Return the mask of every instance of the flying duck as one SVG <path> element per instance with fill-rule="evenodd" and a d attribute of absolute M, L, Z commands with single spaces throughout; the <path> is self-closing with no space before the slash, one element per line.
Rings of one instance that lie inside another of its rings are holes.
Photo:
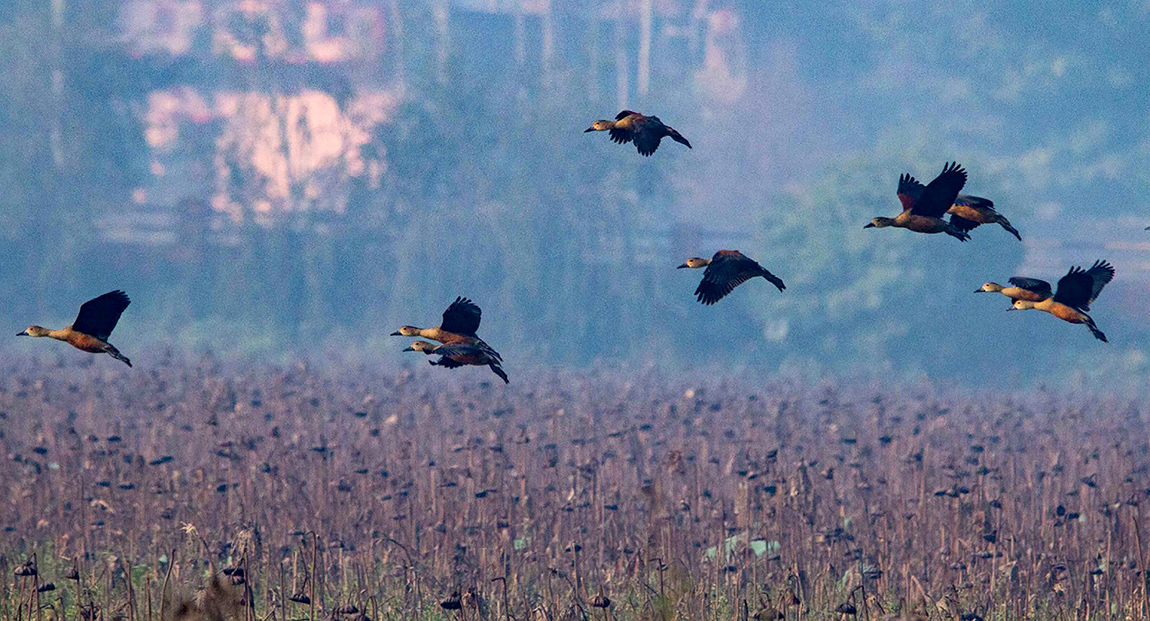
<path fill-rule="evenodd" d="M 945 233 L 965 242 L 970 238 L 968 233 L 941 219 L 954 204 L 967 178 L 967 172 L 956 163 L 949 163 L 944 168 L 941 174 L 924 187 L 907 173 L 900 177 L 897 193 L 904 210 L 896 218 L 876 217 L 863 228 L 878 228 L 895 227 L 928 234 Z"/>
<path fill-rule="evenodd" d="M 659 146 L 662 138 L 666 136 L 690 148 L 691 144 L 677 131 L 671 127 L 664 124 L 657 116 L 647 116 L 628 110 L 624 110 L 615 116 L 615 120 L 596 120 L 584 133 L 595 131 L 609 131 L 610 139 L 619 144 L 634 143 L 639 153 L 644 156 L 649 156 L 655 152 Z"/>
<path fill-rule="evenodd" d="M 984 283 L 975 293 L 990 292 L 1001 293 L 1011 299 L 1012 305 L 1014 300 L 1024 300 L 1032 302 L 1039 302 L 1052 296 L 1048 283 L 1035 279 L 1019 277 L 1012 277 L 1008 281 L 1012 286 L 1006 286 L 993 282 Z"/>
<path fill-rule="evenodd" d="M 481 322 L 481 309 L 470 300 L 463 297 L 458 298 L 444 311 L 441 326 L 433 328 L 420 328 L 412 326 L 403 326 L 397 331 L 390 334 L 394 336 L 420 337 L 430 339 L 445 344 L 454 344 L 477 345 L 487 349 L 496 359 L 501 360 L 500 355 L 477 336 L 476 332 Z"/>
<path fill-rule="evenodd" d="M 995 210 L 993 201 L 981 197 L 959 194 L 946 212 L 951 215 L 950 224 L 962 232 L 968 232 L 983 224 L 998 224 L 1021 241 L 1020 233 L 1013 227 L 1007 218 Z M 905 187 L 900 178 L 900 194 L 905 190 L 912 201 L 918 199 L 925 187 L 913 177 L 909 175 L 904 175 L 906 182 Z"/>
<path fill-rule="evenodd" d="M 710 259 L 695 257 L 687 259 L 678 269 L 691 269 L 706 268 L 703 278 L 695 292 L 696 300 L 705 305 L 712 305 L 730 293 L 735 287 L 752 278 L 761 276 L 772 283 L 782 292 L 785 288 L 784 282 L 754 261 L 736 250 L 720 250 Z"/>
<path fill-rule="evenodd" d="M 1029 300 L 1017 299 L 1009 310 L 1020 310 L 1037 309 L 1047 312 L 1064 321 L 1076 324 L 1085 324 L 1096 338 L 1104 342 L 1108 342 L 1104 333 L 1098 329 L 1093 320 L 1087 313 L 1090 309 L 1090 305 L 1098 296 L 1103 287 L 1113 279 L 1115 272 L 1114 267 L 1104 260 L 1097 260 L 1089 270 L 1074 265 L 1066 276 L 1060 278 L 1056 293 L 1037 302 Z M 1050 294 L 1051 286 L 1048 282 L 1036 279 L 1011 279 L 1016 285 L 1025 284 L 1027 289 L 1039 294 Z"/>
<path fill-rule="evenodd" d="M 108 339 L 123 312 L 131 302 L 129 298 L 123 291 L 117 290 L 102 295 L 84 303 L 72 325 L 58 330 L 53 330 L 34 325 L 17 334 L 17 336 L 46 337 L 66 342 L 76 348 L 89 353 L 106 353 L 132 367 L 131 361 L 109 343 Z"/>
<path fill-rule="evenodd" d="M 506 383 L 510 383 L 508 377 L 501 367 L 500 361 L 489 347 L 461 343 L 437 345 L 426 341 L 416 341 L 403 351 L 417 351 L 422 352 L 429 356 L 434 355 L 440 355 L 439 361 L 428 361 L 433 366 L 441 366 L 447 368 L 458 368 L 465 365 L 482 366 L 487 366 Z"/>

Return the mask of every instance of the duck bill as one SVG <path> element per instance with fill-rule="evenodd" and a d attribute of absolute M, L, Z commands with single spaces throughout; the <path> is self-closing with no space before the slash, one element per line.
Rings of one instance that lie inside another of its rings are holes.
<path fill-rule="evenodd" d="M 587 133 L 595 131 L 594 127 L 590 127 L 583 131 L 585 132 L 582 133 Z"/>
<path fill-rule="evenodd" d="M 676 267 L 676 269 L 680 269 L 689 268 L 689 265 L 685 263 Z"/>
<path fill-rule="evenodd" d="M 868 223 L 862 228 L 866 229 L 871 228 L 875 228 L 875 225 L 872 223 Z"/>
<path fill-rule="evenodd" d="M 392 333 L 391 332 L 390 336 L 402 336 L 401 332 L 397 331 Z"/>
<path fill-rule="evenodd" d="M 406 352 L 412 352 L 416 351 L 414 347 L 412 347 L 410 346 L 401 351 Z"/>
<path fill-rule="evenodd" d="M 18 333 L 17 332 L 16 336 L 31 336 L 25 331 L 23 331 Z"/>
<path fill-rule="evenodd" d="M 979 293 L 988 292 L 984 290 L 980 288 L 980 289 L 975 290 L 974 293 Z"/>

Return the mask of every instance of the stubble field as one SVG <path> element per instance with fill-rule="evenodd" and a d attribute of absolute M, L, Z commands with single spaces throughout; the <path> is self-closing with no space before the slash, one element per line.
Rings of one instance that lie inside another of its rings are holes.
<path fill-rule="evenodd" d="M 380 372 L 362 368 L 236 367 L 205 359 L 174 359 L 162 369 L 123 372 L 108 365 L 8 366 L 0 376 L 0 528 L 0 615 L 9 619 L 607 619 L 1147 619 L 1145 515 L 1150 496 L 1149 408 L 1145 402 L 1038 392 L 1014 396 L 937 391 L 925 385 L 805 384 L 775 379 L 694 380 L 651 373 L 554 373 L 496 385 L 478 373 Z"/>

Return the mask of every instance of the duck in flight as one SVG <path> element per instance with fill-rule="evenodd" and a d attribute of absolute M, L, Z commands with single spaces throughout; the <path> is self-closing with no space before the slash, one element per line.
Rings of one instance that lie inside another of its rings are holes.
<path fill-rule="evenodd" d="M 420 328 L 412 326 L 403 326 L 397 331 L 390 334 L 394 336 L 420 337 L 430 339 L 448 345 L 458 344 L 478 346 L 485 349 L 498 360 L 502 360 L 501 356 L 481 339 L 476 334 L 481 321 L 481 309 L 469 299 L 462 297 L 458 298 L 444 311 L 441 326 L 433 328 Z"/>
<path fill-rule="evenodd" d="M 1057 291 L 1051 295 L 1051 286 L 1048 282 L 1036 279 L 1011 279 L 1011 282 L 1046 298 L 1039 301 L 1016 299 L 1009 310 L 1022 310 L 1037 309 L 1047 312 L 1064 321 L 1076 324 L 1085 324 L 1096 338 L 1104 342 L 1108 342 L 1104 333 L 1097 328 L 1093 319 L 1087 314 L 1090 309 L 1090 305 L 1098 296 L 1103 287 L 1113 279 L 1115 272 L 1114 267 L 1104 260 L 1097 260 L 1089 270 L 1075 266 L 1058 282 Z"/>
<path fill-rule="evenodd" d="M 950 215 L 950 224 L 962 232 L 968 232 L 983 224 L 998 224 L 1021 241 L 1020 233 L 1011 224 L 1007 218 L 995 210 L 993 201 L 981 197 L 959 194 L 946 212 Z M 900 197 L 905 192 L 912 202 L 920 197 L 925 187 L 912 176 L 904 174 L 900 181 L 899 191 Z"/>
<path fill-rule="evenodd" d="M 107 341 L 122 313 L 130 303 L 129 297 L 122 291 L 117 290 L 102 295 L 86 302 L 81 307 L 79 313 L 73 324 L 62 329 L 53 330 L 33 325 L 16 336 L 47 337 L 66 342 L 76 348 L 89 353 L 106 353 L 132 367 L 131 361 Z"/>
<path fill-rule="evenodd" d="M 750 279 L 761 276 L 772 283 L 782 292 L 785 288 L 784 282 L 754 261 L 736 250 L 720 250 L 710 259 L 695 257 L 687 259 L 678 269 L 693 269 L 706 268 L 703 278 L 695 292 L 696 300 L 705 305 L 712 305 L 730 293 L 734 288 Z"/>
<path fill-rule="evenodd" d="M 975 293 L 990 292 L 1001 293 L 1010 299 L 1012 304 L 1017 300 L 1023 300 L 1033 302 L 1039 302 L 1053 296 L 1049 289 L 1049 284 L 1037 279 L 1018 277 L 1013 277 L 1008 280 L 1011 286 L 1006 286 L 993 282 L 984 283 Z M 1045 284 L 1045 289 L 1041 286 Z"/>
<path fill-rule="evenodd" d="M 403 351 L 419 351 L 429 356 L 434 355 L 440 355 L 439 361 L 428 361 L 433 366 L 441 366 L 447 368 L 458 368 L 462 366 L 487 366 L 506 383 L 510 383 L 508 377 L 501 366 L 501 362 L 490 348 L 481 346 L 461 343 L 437 345 L 426 341 L 416 341 Z"/>
<path fill-rule="evenodd" d="M 863 228 L 878 228 L 895 227 L 928 234 L 945 233 L 964 242 L 970 238 L 968 233 L 942 219 L 955 202 L 968 177 L 966 171 L 956 163 L 949 163 L 944 168 L 941 174 L 923 188 L 911 175 L 904 174 L 900 179 L 897 193 L 904 210 L 896 218 L 876 217 Z"/>
<path fill-rule="evenodd" d="M 634 143 L 639 153 L 644 156 L 649 156 L 655 152 L 660 145 L 661 139 L 665 136 L 692 149 L 690 142 L 672 127 L 666 125 L 657 117 L 644 115 L 628 110 L 623 110 L 612 120 L 596 120 L 584 133 L 595 131 L 608 131 L 612 141 L 621 144 Z"/>

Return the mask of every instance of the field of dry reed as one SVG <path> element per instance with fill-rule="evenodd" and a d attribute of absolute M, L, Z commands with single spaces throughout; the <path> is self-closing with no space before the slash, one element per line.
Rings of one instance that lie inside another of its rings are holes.
<path fill-rule="evenodd" d="M 977 395 L 912 385 L 888 388 L 733 378 L 698 380 L 645 373 L 556 373 L 495 385 L 483 373 L 415 371 L 384 373 L 361 368 L 231 367 L 204 358 L 126 372 L 106 364 L 6 367 L 0 377 L 0 617 L 21 620 L 268 619 L 713 620 L 788 619 L 1145 619 L 1150 500 L 1150 404 L 1054 393 Z"/>

